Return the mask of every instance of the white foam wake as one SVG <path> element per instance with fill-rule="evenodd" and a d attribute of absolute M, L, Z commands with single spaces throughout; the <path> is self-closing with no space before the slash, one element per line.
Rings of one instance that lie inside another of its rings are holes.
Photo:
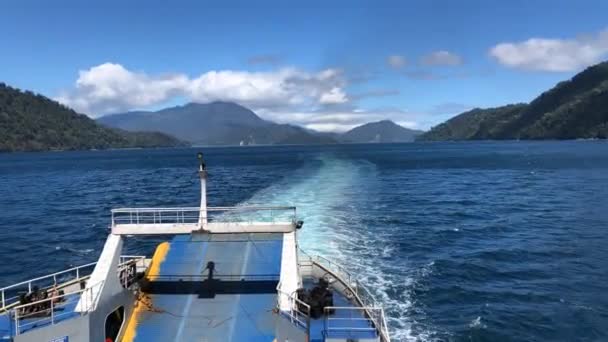
<path fill-rule="evenodd" d="M 369 288 L 386 309 L 392 337 L 394 341 L 414 341 L 426 339 L 423 333 L 413 337 L 409 316 L 412 308 L 409 293 L 395 293 L 396 289 L 408 288 L 414 281 L 410 278 L 403 275 L 402 269 L 404 265 L 392 265 L 380 259 L 390 259 L 393 251 L 389 241 L 383 241 L 384 236 L 376 234 L 375 227 L 364 226 L 366 207 L 374 201 L 367 197 L 371 193 L 367 190 L 375 186 L 376 170 L 374 165 L 364 161 L 346 160 L 323 156 L 269 187 L 258 192 L 241 205 L 292 205 L 297 207 L 298 217 L 305 222 L 299 236 L 300 246 L 308 252 L 325 256 L 343 265 L 356 274 L 364 285 Z M 394 273 L 389 272 L 391 267 L 396 269 Z M 382 269 L 378 267 L 379 261 L 383 265 Z"/>

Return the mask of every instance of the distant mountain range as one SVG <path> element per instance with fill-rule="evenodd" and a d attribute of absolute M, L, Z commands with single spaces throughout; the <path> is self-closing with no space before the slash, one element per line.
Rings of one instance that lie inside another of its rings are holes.
<path fill-rule="evenodd" d="M 435 127 L 417 139 L 422 140 L 476 140 L 499 139 L 549 139 L 608 138 L 608 62 L 604 62 L 588 68 L 567 81 L 558 83 L 555 87 L 543 93 L 528 104 L 513 104 L 495 108 L 483 109 L 478 108 L 462 113 Z"/>
<path fill-rule="evenodd" d="M 350 143 L 354 142 L 359 143 L 371 142 L 376 143 L 410 142 L 415 140 L 415 138 L 425 132 L 418 130 L 414 130 L 403 127 L 389 120 L 383 120 L 381 121 L 368 123 L 354 128 L 345 133 L 341 134 L 338 138 L 341 142 Z"/>
<path fill-rule="evenodd" d="M 527 104 L 513 104 L 500 107 L 484 109 L 477 108 L 458 115 L 426 132 L 407 129 L 387 120 L 365 124 L 344 133 L 321 133 L 293 125 L 276 123 L 264 120 L 245 107 L 229 102 L 214 102 L 206 104 L 193 103 L 152 112 L 143 111 L 103 116 L 96 121 L 46 97 L 0 84 L 0 151 L 61 150 L 180 146 L 189 144 L 210 145 L 295 144 L 363 143 L 378 142 L 407 142 L 415 140 L 544 139 L 608 138 L 608 61 L 588 68 L 567 81 L 562 82 Z"/>
<path fill-rule="evenodd" d="M 160 132 L 130 132 L 119 129 L 106 127 L 84 115 L 76 112 L 44 96 L 10 87 L 0 82 L 0 152 L 15 151 L 77 150 L 84 149 L 97 149 L 139 147 L 158 147 L 181 146 L 187 144 L 177 139 Z"/>
<path fill-rule="evenodd" d="M 409 142 L 422 132 L 408 129 L 400 126 L 390 121 L 384 121 L 362 125 L 342 134 L 321 133 L 298 126 L 286 124 L 279 124 L 262 119 L 249 109 L 232 102 L 213 102 L 205 104 L 193 103 L 152 112 L 146 111 L 130 112 L 105 116 L 97 119 L 102 124 L 130 131 L 135 130 L 153 130 L 169 134 L 196 145 L 243 145 L 266 144 L 320 144 L 343 143 L 392 142 Z"/>

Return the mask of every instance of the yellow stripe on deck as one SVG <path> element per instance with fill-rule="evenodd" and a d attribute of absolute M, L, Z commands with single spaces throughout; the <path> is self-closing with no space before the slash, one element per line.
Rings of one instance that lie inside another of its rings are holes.
<path fill-rule="evenodd" d="M 136 300 L 134 308 L 122 338 L 122 342 L 133 342 L 137 334 L 138 318 L 140 312 L 148 310 L 149 306 L 144 302 L 140 300 L 145 296 L 141 293 Z M 161 265 L 165 260 L 170 248 L 169 242 L 163 242 L 157 246 L 150 265 L 146 271 L 145 276 L 146 280 L 155 280 L 160 273 L 160 269 Z"/>

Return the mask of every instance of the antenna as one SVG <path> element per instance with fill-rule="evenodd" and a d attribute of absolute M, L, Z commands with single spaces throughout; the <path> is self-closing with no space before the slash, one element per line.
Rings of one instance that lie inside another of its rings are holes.
<path fill-rule="evenodd" d="M 206 186 L 207 172 L 205 163 L 203 159 L 203 155 L 202 151 L 197 153 L 197 158 L 199 161 L 199 174 L 201 185 L 201 197 L 199 217 L 199 224 L 201 229 L 205 229 L 207 224 L 207 205 Z"/>

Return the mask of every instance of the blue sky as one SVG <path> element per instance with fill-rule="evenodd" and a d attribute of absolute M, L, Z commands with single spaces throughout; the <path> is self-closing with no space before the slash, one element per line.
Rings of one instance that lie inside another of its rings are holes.
<path fill-rule="evenodd" d="M 236 101 L 275 121 L 294 123 L 320 130 L 343 130 L 367 121 L 389 118 L 406 126 L 426 129 L 466 109 L 529 101 L 541 92 L 590 65 L 608 58 L 608 1 L 602 1 L 312 1 L 292 2 L 216 1 L 123 1 L 119 2 L 33 1 L 5 1 L 0 6 L 3 36 L 0 54 L 0 80 L 10 85 L 42 93 L 93 117 L 135 109 L 156 109 L 189 101 L 204 102 L 218 100 Z"/>

